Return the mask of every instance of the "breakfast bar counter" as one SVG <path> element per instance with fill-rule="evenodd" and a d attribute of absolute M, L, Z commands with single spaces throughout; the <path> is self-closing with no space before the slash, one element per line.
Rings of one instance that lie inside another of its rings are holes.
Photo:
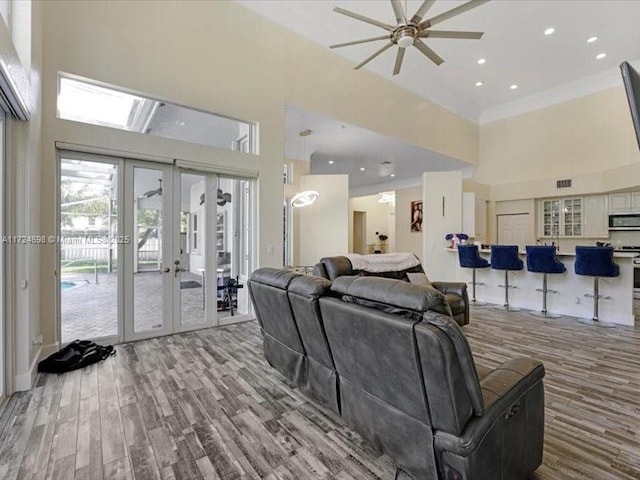
<path fill-rule="evenodd" d="M 555 255 L 566 267 L 566 273 L 548 275 L 548 290 L 558 290 L 557 294 L 547 293 L 547 309 L 551 312 L 574 317 L 589 318 L 593 317 L 593 300 L 583 295 L 593 293 L 593 278 L 574 274 L 575 252 L 560 252 Z M 612 278 L 601 278 L 599 283 L 600 295 L 612 297 L 610 299 L 599 299 L 599 320 L 625 325 L 634 325 L 633 302 L 633 259 L 638 253 L 614 252 L 614 260 L 620 267 L 620 276 Z M 526 255 L 523 250 L 519 255 L 524 264 L 523 270 L 509 272 L 509 284 L 518 286 L 509 290 L 509 302 L 511 306 L 529 310 L 542 310 L 542 293 L 536 290 L 542 287 L 543 274 L 528 272 L 526 268 Z M 498 286 L 504 284 L 504 271 L 485 268 L 476 270 L 476 282 L 485 284 L 476 286 L 476 296 L 478 301 L 502 305 L 504 301 L 504 288 Z M 470 284 L 473 270 L 460 267 L 456 248 L 446 248 L 456 269 L 456 279 Z M 480 249 L 478 254 L 490 262 L 490 249 Z"/>

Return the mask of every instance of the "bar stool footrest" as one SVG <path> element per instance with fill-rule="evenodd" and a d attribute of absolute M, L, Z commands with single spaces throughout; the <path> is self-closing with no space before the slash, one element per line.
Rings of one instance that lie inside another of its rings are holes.
<path fill-rule="evenodd" d="M 616 324 L 613 323 L 600 321 L 596 319 L 590 318 L 581 318 L 577 320 L 578 323 L 586 325 L 594 326 L 602 328 L 615 328 Z"/>
<path fill-rule="evenodd" d="M 542 318 L 554 318 L 554 319 L 558 318 L 562 318 L 562 315 L 557 314 L 546 311 L 533 311 L 528 313 L 532 314 L 531 315 Z"/>
<path fill-rule="evenodd" d="M 493 307 L 499 310 L 512 312 L 516 312 L 521 311 L 521 308 L 515 307 L 513 307 L 509 305 L 497 305 Z"/>

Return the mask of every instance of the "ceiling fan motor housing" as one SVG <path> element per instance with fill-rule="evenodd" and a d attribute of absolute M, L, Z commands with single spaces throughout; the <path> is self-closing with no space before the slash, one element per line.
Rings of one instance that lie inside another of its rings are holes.
<path fill-rule="evenodd" d="M 393 33 L 393 40 L 399 47 L 403 48 L 407 48 L 412 46 L 418 34 L 418 27 L 411 25 L 402 25 L 397 28 Z"/>

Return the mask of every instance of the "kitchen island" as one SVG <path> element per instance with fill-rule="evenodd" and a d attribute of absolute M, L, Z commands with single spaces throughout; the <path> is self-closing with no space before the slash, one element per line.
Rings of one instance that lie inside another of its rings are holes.
<path fill-rule="evenodd" d="M 575 275 L 574 269 L 575 252 L 558 252 L 556 258 L 566 266 L 565 274 L 548 274 L 548 290 L 558 290 L 557 294 L 547 293 L 547 310 L 553 313 L 582 318 L 591 318 L 593 314 L 593 299 L 583 296 L 587 294 L 593 294 L 593 277 Z M 633 259 L 638 253 L 614 252 L 614 260 L 620 267 L 620 276 L 612 278 L 601 278 L 599 282 L 600 295 L 612 297 L 610 299 L 599 299 L 599 320 L 624 325 L 634 325 L 633 302 Z M 522 251 L 520 257 L 524 264 L 523 270 L 509 272 L 509 284 L 518 286 L 509 290 L 509 305 L 523 309 L 540 311 L 542 307 L 542 293 L 535 290 L 542 288 L 542 274 L 528 272 L 526 268 L 526 254 Z M 504 301 L 504 289 L 497 285 L 504 285 L 504 270 L 476 269 L 476 281 L 485 285 L 476 285 L 476 297 L 478 301 L 502 305 Z M 456 269 L 456 279 L 470 284 L 473 270 L 460 267 L 456 248 L 446 248 Z M 480 256 L 490 261 L 490 249 L 479 249 Z"/>

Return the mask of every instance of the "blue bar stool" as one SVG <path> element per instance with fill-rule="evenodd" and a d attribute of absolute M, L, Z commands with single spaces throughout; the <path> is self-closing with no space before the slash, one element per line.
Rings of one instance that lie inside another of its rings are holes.
<path fill-rule="evenodd" d="M 477 301 L 476 296 L 476 285 L 484 285 L 484 283 L 476 282 L 476 269 L 483 268 L 489 268 L 490 266 L 489 262 L 485 259 L 479 256 L 477 245 L 458 245 L 458 253 L 460 266 L 464 268 L 472 268 L 472 305 L 479 306 L 487 305 L 486 303 Z"/>
<path fill-rule="evenodd" d="M 579 319 L 578 322 L 589 325 L 593 325 L 601 327 L 615 327 L 614 323 L 601 322 L 598 317 L 598 309 L 599 299 L 611 299 L 611 296 L 604 296 L 599 294 L 599 278 L 604 277 L 610 278 L 619 276 L 620 272 L 619 265 L 613 261 L 613 247 L 576 246 L 575 274 L 579 275 L 590 276 L 594 277 L 594 290 L 593 294 L 585 294 L 585 297 L 594 298 L 594 311 L 592 319 Z"/>
<path fill-rule="evenodd" d="M 517 288 L 517 286 L 509 284 L 509 271 L 523 270 L 523 264 L 518 255 L 518 245 L 491 245 L 491 268 L 493 269 L 505 271 L 505 284 L 498 287 L 505 287 L 505 302 L 503 306 L 495 307 L 509 311 L 519 311 L 521 308 L 511 307 L 509 304 L 509 295 L 508 297 L 509 288 Z"/>
<path fill-rule="evenodd" d="M 548 289 L 547 284 L 547 278 L 548 274 L 560 274 L 566 272 L 566 268 L 564 264 L 558 261 L 556 257 L 556 246 L 526 246 L 526 256 L 527 270 L 531 272 L 543 274 L 543 285 L 541 289 L 535 290 L 543 293 L 543 305 L 541 311 L 530 312 L 531 314 L 537 316 L 545 318 L 560 318 L 560 315 L 548 312 L 547 307 L 547 293 L 558 293 L 558 291 Z"/>

